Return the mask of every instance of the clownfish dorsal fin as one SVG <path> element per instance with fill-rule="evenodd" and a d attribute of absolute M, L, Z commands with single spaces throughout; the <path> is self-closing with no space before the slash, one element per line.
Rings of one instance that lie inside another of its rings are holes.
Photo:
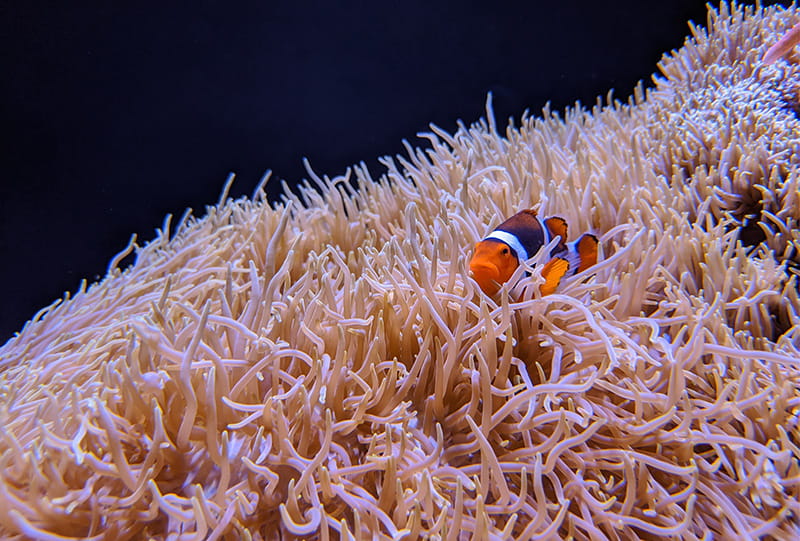
<path fill-rule="evenodd" d="M 567 235 L 568 231 L 568 225 L 565 219 L 555 216 L 544 220 L 544 224 L 547 228 L 553 239 L 556 236 L 561 236 L 561 242 L 566 243 L 568 239 Z"/>
<path fill-rule="evenodd" d="M 566 244 L 568 240 L 568 225 L 565 219 L 556 216 L 548 218 L 543 222 L 549 233 L 551 240 L 560 235 L 560 242 L 551 253 L 555 254 L 566 249 Z"/>

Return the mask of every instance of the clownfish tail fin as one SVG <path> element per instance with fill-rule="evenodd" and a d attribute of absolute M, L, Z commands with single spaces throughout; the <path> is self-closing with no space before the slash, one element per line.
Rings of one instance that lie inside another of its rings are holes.
<path fill-rule="evenodd" d="M 582 272 L 597 263 L 598 255 L 598 240 L 596 236 L 590 233 L 586 233 L 568 247 L 568 258 L 570 261 L 570 268 L 573 269 L 575 274 Z"/>

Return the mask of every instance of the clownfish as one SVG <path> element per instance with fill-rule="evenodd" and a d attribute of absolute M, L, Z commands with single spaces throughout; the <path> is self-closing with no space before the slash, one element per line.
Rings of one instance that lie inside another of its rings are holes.
<path fill-rule="evenodd" d="M 554 216 L 541 221 L 533 209 L 520 212 L 507 219 L 475 246 L 475 252 L 470 262 L 470 269 L 475 280 L 487 295 L 492 296 L 497 293 L 502 283 L 508 281 L 521 262 L 532 256 L 542 247 L 558 236 L 560 240 L 550 254 L 551 258 L 542 269 L 542 275 L 545 281 L 540 287 L 540 292 L 544 295 L 553 293 L 561 280 L 567 273 L 576 274 L 597 263 L 598 241 L 594 235 L 587 233 L 583 235 L 575 242 L 567 243 L 567 222 L 562 218 Z"/>

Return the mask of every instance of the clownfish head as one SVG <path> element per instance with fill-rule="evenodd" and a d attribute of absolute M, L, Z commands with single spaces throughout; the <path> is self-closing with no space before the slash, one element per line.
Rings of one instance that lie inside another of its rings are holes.
<path fill-rule="evenodd" d="M 489 238 L 479 242 L 475 246 L 475 252 L 470 262 L 470 269 L 474 279 L 486 294 L 493 295 L 499 290 L 501 284 L 508 281 L 519 265 L 518 254 L 507 244 L 499 240 Z"/>

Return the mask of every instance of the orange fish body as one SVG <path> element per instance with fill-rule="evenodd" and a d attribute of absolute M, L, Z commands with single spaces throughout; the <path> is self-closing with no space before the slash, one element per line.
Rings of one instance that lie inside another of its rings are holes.
<path fill-rule="evenodd" d="M 532 256 L 543 246 L 547 244 L 555 237 L 560 237 L 559 243 L 551 252 L 551 258 L 544 266 L 541 273 L 546 282 L 539 287 L 543 295 L 553 293 L 564 275 L 579 273 L 597 262 L 598 242 L 594 235 L 584 234 L 576 242 L 567 244 L 567 222 L 558 216 L 541 221 L 533 209 L 522 211 L 507 219 L 475 246 L 475 252 L 470 262 L 470 269 L 475 280 L 486 294 L 492 296 L 497 293 L 502 283 L 508 281 L 521 262 Z"/>

